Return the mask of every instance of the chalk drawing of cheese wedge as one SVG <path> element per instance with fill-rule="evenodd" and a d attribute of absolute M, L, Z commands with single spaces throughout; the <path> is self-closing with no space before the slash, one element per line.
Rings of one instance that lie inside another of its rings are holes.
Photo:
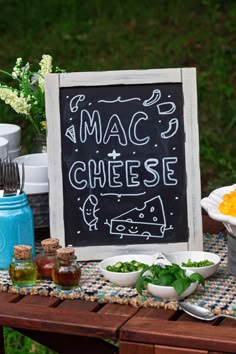
<path fill-rule="evenodd" d="M 178 119 L 176 118 L 174 118 L 170 120 L 168 125 L 168 129 L 165 131 L 161 133 L 161 137 L 164 139 L 166 139 L 170 138 L 175 135 L 178 129 L 179 125 Z"/>
<path fill-rule="evenodd" d="M 110 234 L 119 234 L 123 237 L 124 236 L 133 236 L 146 237 L 147 240 L 150 237 L 163 238 L 166 227 L 166 223 L 164 210 L 162 201 L 160 196 L 157 196 L 145 202 L 143 208 L 134 208 L 116 217 L 111 220 L 110 229 Z"/>

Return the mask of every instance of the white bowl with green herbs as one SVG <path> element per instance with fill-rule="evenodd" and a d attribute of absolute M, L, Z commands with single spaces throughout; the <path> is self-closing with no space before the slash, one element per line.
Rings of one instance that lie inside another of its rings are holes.
<path fill-rule="evenodd" d="M 99 268 L 105 279 L 108 280 L 116 285 L 121 286 L 131 287 L 135 286 L 136 282 L 139 277 L 141 272 L 145 265 L 152 265 L 156 257 L 151 255 L 133 254 L 128 254 L 126 255 L 119 255 L 111 257 L 105 259 L 99 263 Z"/>
<path fill-rule="evenodd" d="M 181 251 L 183 252 L 167 253 L 165 254 L 166 258 L 172 263 L 177 264 L 183 268 L 191 271 L 196 272 L 202 275 L 204 279 L 208 278 L 214 274 L 217 270 L 220 264 L 220 258 L 217 254 L 209 252 L 201 251 Z"/>
<path fill-rule="evenodd" d="M 147 270 L 142 271 L 136 283 L 136 289 L 138 293 L 144 296 L 149 294 L 155 297 L 170 301 L 176 301 L 184 298 L 188 296 L 194 292 L 197 288 L 200 283 L 203 286 L 205 286 L 204 278 L 198 273 L 195 273 L 187 269 L 182 269 L 179 265 L 175 264 L 152 264 Z"/>

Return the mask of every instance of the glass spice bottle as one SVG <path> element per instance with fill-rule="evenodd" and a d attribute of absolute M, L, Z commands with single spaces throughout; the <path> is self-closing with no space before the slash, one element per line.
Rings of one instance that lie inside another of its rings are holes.
<path fill-rule="evenodd" d="M 76 261 L 77 257 L 75 255 L 75 250 L 71 247 L 64 248 L 60 248 L 56 250 L 56 263 L 53 268 L 52 274 L 52 278 L 57 288 L 63 290 L 70 290 L 78 287 L 80 280 L 81 274 L 81 270 L 79 265 Z"/>
<path fill-rule="evenodd" d="M 37 255 L 34 260 L 37 266 L 38 272 L 38 279 L 52 280 L 52 271 L 54 264 L 55 266 L 56 258 L 56 250 L 60 247 L 58 238 L 49 238 L 41 241 L 42 249 L 43 249 L 42 253 Z"/>
<path fill-rule="evenodd" d="M 13 260 L 9 267 L 9 274 L 13 284 L 15 287 L 19 288 L 31 286 L 35 284 L 37 279 L 37 267 L 32 258 L 32 247 L 28 245 L 15 245 L 14 248 L 14 253 Z"/>

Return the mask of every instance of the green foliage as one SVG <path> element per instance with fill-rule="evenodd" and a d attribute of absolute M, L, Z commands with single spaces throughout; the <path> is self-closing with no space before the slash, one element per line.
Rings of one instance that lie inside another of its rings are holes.
<path fill-rule="evenodd" d="M 4 334 L 5 350 L 6 354 L 24 354 L 28 353 L 41 354 L 54 354 L 55 352 L 50 350 L 43 346 L 33 341 L 29 338 L 8 327 L 4 327 Z"/>
<path fill-rule="evenodd" d="M 162 0 L 138 0 L 114 1 L 98 0 L 78 1 L 46 0 L 25 2 L 0 0 L 1 8 L 1 19 L 0 24 L 1 40 L 0 67 L 7 71 L 14 66 L 16 56 L 20 56 L 26 61 L 37 63 L 43 53 L 51 54 L 59 66 L 71 71 L 87 71 L 181 67 L 196 67 L 198 80 L 198 104 L 200 147 L 200 158 L 202 182 L 202 196 L 206 195 L 214 188 L 235 183 L 236 171 L 235 147 L 236 133 L 236 104 L 235 89 L 236 73 L 235 69 L 236 55 L 235 43 L 236 27 L 236 2 L 232 0 L 191 0 L 187 1 L 179 0 L 166 1 Z M 24 124 L 23 145 L 27 151 L 32 143 L 32 132 L 27 123 Z M 20 121 L 13 112 L 6 113 L 4 104 L 0 104 L 0 113 L 1 121 Z"/>

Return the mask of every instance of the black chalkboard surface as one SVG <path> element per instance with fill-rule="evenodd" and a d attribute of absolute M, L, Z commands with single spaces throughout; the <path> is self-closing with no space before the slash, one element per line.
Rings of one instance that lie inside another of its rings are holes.
<path fill-rule="evenodd" d="M 91 73 L 55 74 L 48 75 L 46 96 L 47 110 L 50 199 L 50 215 L 52 235 L 60 238 L 64 245 L 75 247 L 81 259 L 100 259 L 115 253 L 121 254 L 125 252 L 152 253 L 156 251 L 176 249 L 202 249 L 202 235 L 200 223 L 200 201 L 198 206 L 193 199 L 200 198 L 200 191 L 195 198 L 189 177 L 194 179 L 195 194 L 200 189 L 195 174 L 199 177 L 199 171 L 192 171 L 197 165 L 198 157 L 193 153 L 198 151 L 197 145 L 191 146 L 197 139 L 197 123 L 192 121 L 196 115 L 193 111 L 196 97 L 196 88 L 193 84 L 191 89 L 195 91 L 191 98 L 190 111 L 187 107 L 186 82 L 173 77 L 173 82 L 162 78 L 155 81 L 145 78 L 148 71 L 138 71 L 141 76 L 133 82 L 134 72 L 123 72 L 126 83 L 120 83 L 120 77 L 114 78 L 117 72 L 104 73 L 99 82 L 99 73 L 94 73 L 98 80 L 83 80 L 84 76 L 91 79 Z M 56 101 L 56 108 L 52 109 L 52 101 Z M 188 136 L 190 125 L 193 136 Z M 198 229 L 199 235 L 191 235 Z M 190 159 L 192 166 L 187 166 Z M 168 73 L 167 78 L 174 72 Z M 190 74 L 194 77 L 195 71 Z"/>

